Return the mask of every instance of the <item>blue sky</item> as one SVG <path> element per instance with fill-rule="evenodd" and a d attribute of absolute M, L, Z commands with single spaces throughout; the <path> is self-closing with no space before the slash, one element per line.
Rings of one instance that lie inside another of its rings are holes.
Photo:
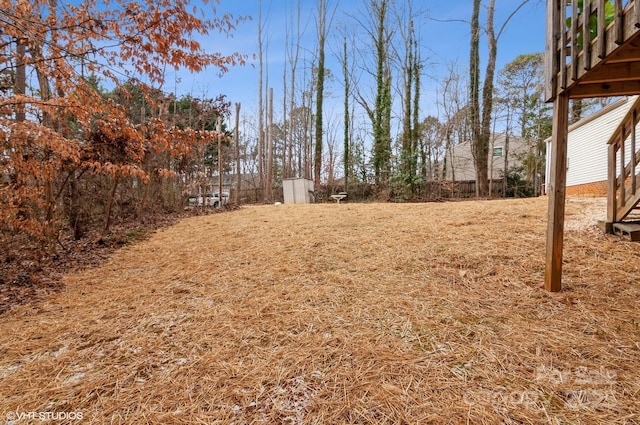
<path fill-rule="evenodd" d="M 453 0 L 436 2 L 431 0 L 414 0 L 414 11 L 420 10 L 420 16 L 416 21 L 427 65 L 422 91 L 425 113 L 436 113 L 431 107 L 439 79 L 448 73 L 446 66 L 456 60 L 461 74 L 466 76 L 468 67 L 469 35 L 469 24 L 461 21 L 469 21 L 472 9 L 472 0 Z M 214 69 L 200 74 L 179 73 L 178 93 L 192 93 L 197 97 L 213 97 L 222 92 L 232 102 L 240 102 L 245 113 L 257 110 L 258 66 L 257 59 L 250 59 L 246 66 L 233 68 L 221 78 Z M 497 70 L 520 54 L 544 51 L 545 35 L 545 2 L 540 0 L 530 0 L 509 23 L 499 41 Z M 263 19 L 265 23 L 265 35 L 268 39 L 268 63 L 270 84 L 274 89 L 275 101 L 277 105 L 282 92 L 282 68 L 285 61 L 285 28 L 291 24 L 292 9 L 297 9 L 297 0 L 262 0 Z M 239 25 L 231 40 L 215 33 L 200 41 L 207 50 L 226 53 L 236 51 L 251 55 L 257 52 L 258 0 L 222 0 L 216 7 L 218 15 L 229 12 L 235 16 L 249 15 L 253 19 Z M 363 19 L 364 0 L 330 0 L 330 5 L 338 4 L 327 44 L 328 67 L 332 69 L 338 78 L 327 89 L 335 95 L 337 102 L 341 91 L 340 81 L 341 70 L 332 52 L 335 46 L 341 46 L 342 32 L 338 28 L 348 23 L 350 31 L 355 31 L 354 16 Z M 301 43 L 304 54 L 311 60 L 315 46 L 316 30 L 315 26 L 316 0 L 302 0 L 301 25 L 307 25 Z M 496 28 L 500 27 L 519 2 L 515 0 L 496 0 Z M 169 76 L 165 90 L 173 92 L 175 84 Z M 486 54 L 482 53 L 481 70 L 486 64 Z M 359 50 L 366 49 L 366 42 L 362 41 Z"/>

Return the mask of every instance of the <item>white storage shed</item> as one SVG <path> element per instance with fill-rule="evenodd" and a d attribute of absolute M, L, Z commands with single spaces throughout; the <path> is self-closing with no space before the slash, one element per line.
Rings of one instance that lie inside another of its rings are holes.
<path fill-rule="evenodd" d="M 314 193 L 314 184 L 313 180 L 302 178 L 288 178 L 283 180 L 283 195 L 285 204 L 298 204 L 311 203 L 315 201 L 313 191 Z"/>

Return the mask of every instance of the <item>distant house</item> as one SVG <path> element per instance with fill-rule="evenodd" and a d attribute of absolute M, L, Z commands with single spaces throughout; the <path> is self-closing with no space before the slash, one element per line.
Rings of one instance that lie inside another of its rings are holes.
<path fill-rule="evenodd" d="M 607 192 L 608 152 L 608 142 L 616 128 L 633 105 L 638 96 L 633 96 L 621 99 L 605 107 L 599 111 L 569 126 L 567 153 L 567 169 L 566 186 L 568 195 L 589 195 L 606 196 Z M 546 140 L 547 146 L 547 176 L 550 172 L 551 138 Z M 549 189 L 547 182 L 547 194 Z"/>
<path fill-rule="evenodd" d="M 511 136 L 509 138 L 508 153 L 506 143 L 506 135 L 502 134 L 495 134 L 492 138 L 489 153 L 489 166 L 491 170 L 489 176 L 494 180 L 502 179 L 504 170 L 504 165 L 505 155 L 508 155 L 508 168 L 521 165 L 518 155 L 528 151 L 528 145 L 526 140 Z M 450 181 L 475 181 L 475 168 L 470 141 L 457 145 L 447 153 L 447 162 L 446 179 Z"/>

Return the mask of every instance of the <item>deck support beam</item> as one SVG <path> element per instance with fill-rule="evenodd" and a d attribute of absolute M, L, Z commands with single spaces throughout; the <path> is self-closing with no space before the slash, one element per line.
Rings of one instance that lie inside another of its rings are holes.
<path fill-rule="evenodd" d="M 607 192 L 607 223 L 611 224 L 615 222 L 617 217 L 617 207 L 618 203 L 617 192 L 617 172 L 616 168 L 617 164 L 617 143 L 611 143 L 608 147 L 608 169 Z"/>
<path fill-rule="evenodd" d="M 552 292 L 557 292 L 561 290 L 565 206 L 566 190 L 566 175 L 568 130 L 569 94 L 565 92 L 558 94 L 554 100 L 552 140 L 551 147 L 551 158 L 549 183 L 548 218 L 546 256 L 545 289 Z"/>

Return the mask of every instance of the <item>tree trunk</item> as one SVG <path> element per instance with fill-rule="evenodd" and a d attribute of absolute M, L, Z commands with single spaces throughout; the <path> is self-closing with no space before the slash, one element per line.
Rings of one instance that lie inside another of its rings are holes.
<path fill-rule="evenodd" d="M 111 219 L 111 214 L 113 205 L 115 201 L 115 196 L 118 184 L 119 184 L 120 176 L 116 175 L 114 179 L 113 185 L 111 190 L 109 196 L 106 208 L 104 215 L 104 220 L 103 233 L 105 233 L 109 230 Z"/>
<path fill-rule="evenodd" d="M 482 97 L 482 116 L 481 133 L 478 153 L 482 159 L 488 160 L 490 139 L 491 139 L 491 123 L 493 108 L 493 96 L 495 69 L 497 56 L 497 41 L 495 36 L 494 23 L 495 0 L 490 0 L 487 12 L 487 26 L 486 30 L 488 39 L 489 55 L 485 75 Z M 480 196 L 490 196 L 487 174 L 487 167 L 484 167 L 481 161 L 477 164 L 480 172 L 476 174 L 478 178 L 478 189 Z"/>
<path fill-rule="evenodd" d="M 480 196 L 479 187 L 478 183 L 482 178 L 486 178 L 487 156 L 482 160 L 484 149 L 482 145 L 481 133 L 480 110 L 480 102 L 479 98 L 480 88 L 480 58 L 479 53 L 480 31 L 479 17 L 481 0 L 474 0 L 473 5 L 473 12 L 471 22 L 471 35 L 470 58 L 469 64 L 470 68 L 469 88 L 470 92 L 469 111 L 471 125 L 472 137 L 471 143 L 476 175 L 476 196 Z M 484 174 L 481 172 L 484 167 Z"/>
<path fill-rule="evenodd" d="M 388 76 L 387 61 L 388 42 L 386 36 L 386 21 L 388 0 L 381 0 L 378 2 L 372 0 L 372 8 L 376 15 L 377 26 L 373 41 L 376 49 L 376 95 L 375 106 L 373 112 L 373 128 L 374 144 L 373 161 L 376 185 L 386 185 L 388 182 L 388 174 L 390 163 L 390 154 L 389 150 L 390 136 L 386 127 L 386 122 L 387 110 L 390 106 L 387 99 L 388 86 L 390 82 L 390 76 Z"/>
<path fill-rule="evenodd" d="M 257 154 L 258 176 L 259 186 L 261 190 L 264 190 L 263 149 L 264 143 L 264 113 L 263 90 L 263 48 L 262 31 L 263 27 L 262 14 L 262 0 L 259 0 L 258 37 L 259 74 L 258 101 L 258 139 Z M 263 200 L 264 198 L 264 191 L 263 193 Z"/>
<path fill-rule="evenodd" d="M 154 174 L 152 171 L 151 167 L 147 167 L 146 173 L 149 177 L 149 181 L 146 183 L 143 182 L 144 186 L 143 195 L 142 193 L 142 198 L 139 203 L 137 210 L 137 219 L 144 223 L 145 217 L 145 211 L 147 207 L 147 202 L 148 202 L 154 178 Z"/>
<path fill-rule="evenodd" d="M 26 47 L 23 40 L 19 38 L 16 41 L 16 70 L 14 88 L 14 95 L 25 95 L 26 91 L 26 69 L 24 61 L 26 53 Z M 16 107 L 15 118 L 16 122 L 22 122 L 26 120 L 25 108 L 23 104 L 18 104 Z"/>
<path fill-rule="evenodd" d="M 348 193 L 350 160 L 350 122 L 349 109 L 350 83 L 348 71 L 347 40 L 346 36 L 343 43 L 343 62 L 342 64 L 344 80 L 344 121 L 343 125 L 344 129 L 344 137 L 343 144 L 344 142 L 343 154 L 344 176 L 344 191 Z"/>
<path fill-rule="evenodd" d="M 300 43 L 300 25 L 301 5 L 299 0 L 298 2 L 296 21 L 296 26 L 295 49 L 293 57 L 289 57 L 291 69 L 290 89 L 289 98 L 289 109 L 290 113 L 289 122 L 289 130 L 286 136 L 288 140 L 288 153 L 287 155 L 288 159 L 286 167 L 287 172 L 286 177 L 294 177 L 293 164 L 293 149 L 294 137 L 293 112 L 295 108 L 295 88 L 297 64 L 299 59 Z M 300 171 L 300 157 L 298 156 L 297 176 L 301 176 Z M 298 148 L 298 154 L 300 151 Z"/>
<path fill-rule="evenodd" d="M 266 190 L 265 199 L 271 203 L 273 200 L 273 88 L 269 88 L 268 107 L 267 115 L 268 113 L 267 132 L 267 152 L 266 175 L 266 184 L 265 188 Z"/>
<path fill-rule="evenodd" d="M 384 149 L 384 156 L 383 181 L 385 186 L 389 186 L 391 175 L 391 156 L 392 152 L 391 141 L 391 117 L 392 101 L 391 97 L 392 83 L 392 78 L 389 65 L 387 63 L 385 71 L 385 79 L 383 103 L 383 118 L 382 125 Z"/>
<path fill-rule="evenodd" d="M 222 117 L 218 117 L 217 122 L 217 142 L 218 156 L 217 160 L 218 164 L 218 207 L 222 207 L 224 202 L 223 191 L 223 169 L 222 146 L 222 141 L 223 137 L 222 130 Z"/>
<path fill-rule="evenodd" d="M 493 177 L 495 158 L 493 154 L 493 152 L 495 148 L 495 137 L 491 137 L 490 147 L 489 151 L 491 154 L 489 155 L 490 159 L 489 158 L 488 185 L 488 193 L 490 197 L 493 193 Z"/>
<path fill-rule="evenodd" d="M 420 75 L 421 69 L 418 40 L 414 39 L 413 72 L 414 88 L 413 111 L 412 109 L 413 117 L 413 122 L 411 131 L 412 139 L 412 164 L 413 174 L 416 175 L 417 171 L 417 166 L 418 146 L 420 142 L 420 86 L 421 80 Z"/>
<path fill-rule="evenodd" d="M 314 164 L 314 171 L 313 176 L 316 187 L 320 185 L 323 145 L 323 103 L 324 91 L 325 69 L 325 44 L 327 32 L 326 26 L 327 12 L 327 7 L 326 0 L 318 0 L 318 19 L 317 23 L 318 39 L 318 62 L 316 88 L 316 105 L 315 128 L 315 141 Z"/>
<path fill-rule="evenodd" d="M 417 129 L 419 122 L 419 77 L 420 67 L 418 63 L 418 52 L 412 8 L 413 4 L 411 0 L 408 3 L 408 25 L 399 17 L 399 26 L 407 26 L 406 32 L 402 32 L 405 52 L 403 68 L 404 82 L 402 129 L 402 145 L 401 166 L 405 197 L 410 200 L 416 193 L 417 156 L 417 142 L 418 136 Z"/>
<path fill-rule="evenodd" d="M 509 123 L 507 123 L 507 130 L 505 138 L 504 154 L 504 158 L 503 187 L 503 197 L 506 197 L 507 185 L 507 180 L 509 161 L 508 163 L 509 148 L 510 136 L 509 131 L 510 131 L 509 127 Z"/>
<path fill-rule="evenodd" d="M 43 183 L 45 195 L 46 214 L 44 224 L 48 253 L 53 256 L 56 252 L 55 235 L 53 224 L 53 176 L 49 173 L 45 174 Z M 38 44 L 33 44 L 30 48 L 31 54 L 34 60 L 40 93 L 42 101 L 46 103 L 51 100 L 52 94 L 48 76 L 45 69 L 45 62 L 43 54 L 42 46 Z M 42 124 L 50 129 L 54 129 L 53 118 L 47 110 L 42 110 Z M 49 158 L 49 152 L 45 152 L 42 159 L 45 163 Z M 55 1 L 52 1 L 51 6 L 52 8 L 51 13 L 55 14 Z"/>
<path fill-rule="evenodd" d="M 240 145 L 239 134 L 239 124 L 241 104 L 236 102 L 235 106 L 236 110 L 235 122 L 234 137 L 235 150 L 236 168 L 236 187 L 234 203 L 238 206 L 240 203 L 240 195 L 242 179 L 241 165 L 239 143 Z"/>
<path fill-rule="evenodd" d="M 282 111 L 282 159 L 282 177 L 284 178 L 289 177 L 287 153 L 288 153 L 288 144 L 289 140 L 288 136 L 291 123 L 287 118 L 288 114 L 288 98 L 287 75 L 287 63 L 285 62 L 283 66 L 283 74 Z M 288 38 L 288 31 L 287 33 L 287 40 Z"/>
<path fill-rule="evenodd" d="M 494 81 L 497 53 L 497 41 L 511 18 L 530 0 L 523 0 L 505 20 L 496 36 L 494 24 L 495 0 L 490 0 L 487 9 L 486 31 L 488 42 L 488 58 L 482 95 L 482 115 L 480 120 L 479 102 L 478 98 L 479 90 L 479 41 L 480 35 L 479 18 L 480 0 L 474 0 L 474 8 L 471 26 L 472 30 L 471 55 L 470 66 L 471 70 L 470 87 L 471 96 L 472 142 L 476 144 L 473 149 L 476 168 L 476 195 L 486 197 L 488 189 L 488 153 L 493 105 L 493 97 Z"/>
<path fill-rule="evenodd" d="M 411 44 L 412 31 L 410 22 L 408 40 L 404 42 L 408 47 L 404 65 L 404 88 L 402 132 L 402 153 L 401 157 L 402 165 L 402 178 L 404 182 L 405 197 L 409 199 L 413 196 L 414 190 L 413 183 L 414 179 L 415 167 L 412 160 L 413 152 L 412 118 L 413 118 L 412 109 L 412 96 L 414 72 L 413 61 L 413 54 Z"/>
<path fill-rule="evenodd" d="M 80 240 L 85 235 L 85 218 L 82 209 L 82 205 L 80 197 L 81 194 L 78 188 L 78 175 L 76 175 L 76 170 L 71 170 L 69 173 L 68 200 L 68 211 L 67 215 L 69 224 L 73 230 L 74 240 Z M 79 174 L 82 175 L 84 171 Z"/>
<path fill-rule="evenodd" d="M 303 170 L 302 177 L 309 179 L 313 179 L 312 143 L 313 127 L 311 110 L 313 106 L 312 97 L 310 94 L 305 97 L 305 102 L 309 102 L 306 106 L 303 104 L 304 117 L 303 134 L 304 134 L 302 143 L 303 145 Z"/>
<path fill-rule="evenodd" d="M 327 185 L 329 193 L 334 186 L 335 181 L 334 170 L 334 150 L 335 148 L 333 143 L 328 143 L 327 148 L 328 153 L 327 170 Z"/>

